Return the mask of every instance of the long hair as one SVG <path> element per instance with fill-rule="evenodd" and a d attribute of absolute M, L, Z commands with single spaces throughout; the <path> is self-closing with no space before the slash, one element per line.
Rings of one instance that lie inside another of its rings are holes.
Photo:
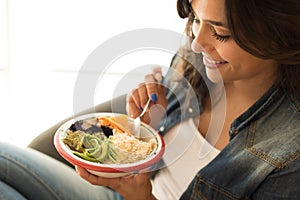
<path fill-rule="evenodd" d="M 179 0 L 177 2 L 177 9 L 178 13 L 181 18 L 187 18 L 187 21 L 185 29 L 185 33 L 187 37 L 187 41 L 186 45 L 180 48 L 179 53 L 182 56 L 177 61 L 172 67 L 176 68 L 190 84 L 194 92 L 199 99 L 203 99 L 202 97 L 208 94 L 208 87 L 204 80 L 205 78 L 209 82 L 204 71 L 205 70 L 203 64 L 201 64 L 202 60 L 202 55 L 194 53 L 191 48 L 191 43 L 194 37 L 191 29 L 194 17 L 188 0 L 185 1 Z M 200 63 L 196 66 L 191 63 Z M 189 95 L 186 96 L 189 98 Z"/>
<path fill-rule="evenodd" d="M 300 1 L 298 0 L 224 0 L 225 11 L 229 30 L 234 41 L 243 49 L 254 56 L 264 59 L 271 59 L 276 61 L 280 64 L 279 71 L 279 86 L 283 88 L 288 92 L 298 95 L 300 94 L 300 86 L 299 82 L 300 72 Z M 193 17 L 191 6 L 188 0 L 177 0 L 177 9 L 178 13 L 181 18 L 188 18 L 185 31 L 187 36 L 194 37 L 191 31 Z M 191 70 L 189 65 L 186 63 L 181 66 L 187 70 Z"/>

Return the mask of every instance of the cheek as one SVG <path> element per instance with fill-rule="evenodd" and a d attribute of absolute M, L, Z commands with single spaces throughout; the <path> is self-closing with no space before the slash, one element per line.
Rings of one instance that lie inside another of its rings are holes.
<path fill-rule="evenodd" d="M 218 53 L 222 58 L 223 59 L 231 64 L 236 64 L 238 63 L 246 57 L 248 53 L 243 50 L 238 46 L 237 46 L 235 42 L 229 42 L 225 44 L 223 44 L 217 49 Z"/>

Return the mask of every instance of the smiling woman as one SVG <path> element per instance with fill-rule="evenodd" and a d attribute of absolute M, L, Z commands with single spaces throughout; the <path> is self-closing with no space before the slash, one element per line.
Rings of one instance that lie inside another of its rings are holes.
<path fill-rule="evenodd" d="M 140 171 L 130 176 L 115 178 L 106 178 L 92 174 L 84 167 L 75 165 L 77 174 L 65 165 L 54 161 L 62 158 L 49 153 L 55 150 L 49 145 L 53 138 L 53 128 L 36 139 L 38 145 L 44 147 L 43 152 L 53 156 L 52 158 L 28 149 L 21 150 L 10 145 L 0 144 L 0 172 L 0 180 L 15 188 L 28 198 L 44 199 L 48 198 L 69 199 L 75 196 L 79 199 L 117 199 L 121 196 L 125 199 L 158 199 L 162 200 L 177 199 L 187 200 L 214 199 L 299 199 L 300 191 L 300 87 L 299 83 L 300 71 L 299 53 L 300 45 L 300 7 L 299 0 L 191 0 L 177 0 L 177 9 L 180 17 L 187 19 L 186 29 L 187 43 L 177 51 L 171 61 L 170 67 L 162 79 L 156 79 L 157 70 L 145 75 L 144 82 L 134 87 L 125 100 L 128 114 L 133 118 L 139 116 L 145 104 L 150 97 L 149 111 L 142 116 L 140 120 L 150 123 L 163 137 L 165 145 L 165 152 L 160 163 L 149 168 L 156 171 L 151 174 Z M 157 126 L 152 123 L 151 118 L 159 122 Z M 34 186 L 28 187 L 28 182 L 33 182 Z M 65 177 L 72 180 L 68 184 Z M 86 180 L 80 180 L 76 174 Z M 87 185 L 87 181 L 95 186 Z"/>

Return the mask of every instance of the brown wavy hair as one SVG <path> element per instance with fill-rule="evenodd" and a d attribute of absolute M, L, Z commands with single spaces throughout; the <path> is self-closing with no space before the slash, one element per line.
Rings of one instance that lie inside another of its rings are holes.
<path fill-rule="evenodd" d="M 300 0 L 225 0 L 225 5 L 226 17 L 230 33 L 235 42 L 243 49 L 254 56 L 264 59 L 271 59 L 277 61 L 279 64 L 280 75 L 278 80 L 279 86 L 283 87 L 287 92 L 295 94 L 298 96 L 300 95 L 300 26 Z M 189 0 L 177 0 L 177 9 L 178 13 L 181 18 L 188 18 L 185 31 L 186 35 L 194 39 L 191 29 L 194 16 L 192 10 Z M 191 74 L 194 74 L 190 72 L 195 70 L 189 63 L 182 61 L 182 65 L 183 71 L 189 72 L 189 74 L 185 73 L 186 78 L 191 81 L 192 86 L 196 89 L 198 81 L 192 81 L 196 78 L 201 78 Z M 199 55 L 194 54 L 195 58 Z M 186 52 L 190 51 L 185 49 Z"/>

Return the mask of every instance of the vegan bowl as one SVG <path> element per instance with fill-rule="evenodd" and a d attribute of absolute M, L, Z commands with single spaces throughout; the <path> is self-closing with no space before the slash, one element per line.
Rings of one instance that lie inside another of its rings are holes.
<path fill-rule="evenodd" d="M 93 174 L 104 177 L 118 177 L 141 172 L 150 171 L 161 158 L 164 152 L 164 143 L 162 138 L 158 132 L 148 125 L 144 123 L 141 123 L 141 137 L 137 138 L 135 137 L 131 127 L 133 123 L 133 119 L 123 114 L 111 113 L 95 113 L 80 116 L 75 119 L 70 120 L 63 124 L 57 131 L 54 137 L 54 144 L 59 154 L 71 164 L 80 166 L 86 169 Z"/>

